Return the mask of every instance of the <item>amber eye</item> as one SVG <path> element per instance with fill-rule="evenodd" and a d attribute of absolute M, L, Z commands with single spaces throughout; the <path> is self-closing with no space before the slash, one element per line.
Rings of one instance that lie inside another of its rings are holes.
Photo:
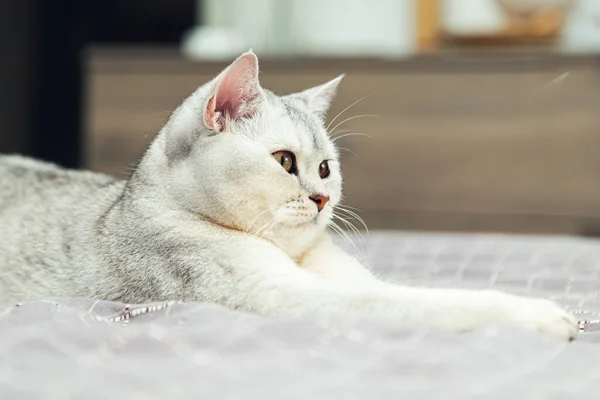
<path fill-rule="evenodd" d="M 330 172 L 329 166 L 327 161 L 325 160 L 324 162 L 323 160 L 319 166 L 319 176 L 323 179 L 329 176 Z"/>
<path fill-rule="evenodd" d="M 275 159 L 288 173 L 293 174 L 296 172 L 296 166 L 295 155 L 288 151 L 279 151 L 272 154 Z"/>

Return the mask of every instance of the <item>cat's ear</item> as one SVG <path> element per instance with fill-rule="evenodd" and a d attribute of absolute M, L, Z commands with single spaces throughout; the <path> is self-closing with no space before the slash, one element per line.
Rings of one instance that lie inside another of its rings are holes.
<path fill-rule="evenodd" d="M 250 50 L 239 57 L 219 75 L 215 78 L 213 88 L 204 108 L 204 122 L 209 129 L 216 132 L 222 132 L 226 130 L 228 121 L 234 121 L 244 118 L 251 118 L 257 111 L 264 98 L 264 94 L 259 82 L 258 76 L 259 70 L 257 56 Z"/>
<path fill-rule="evenodd" d="M 298 93 L 289 95 L 290 98 L 299 99 L 305 102 L 307 106 L 311 111 L 324 118 L 330 107 L 331 103 L 335 96 L 339 85 L 345 74 L 343 74 L 325 83 Z"/>

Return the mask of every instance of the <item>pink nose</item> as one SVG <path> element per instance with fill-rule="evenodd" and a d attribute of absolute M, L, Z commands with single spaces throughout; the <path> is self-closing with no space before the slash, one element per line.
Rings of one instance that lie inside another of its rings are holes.
<path fill-rule="evenodd" d="M 313 201 L 314 201 L 317 206 L 317 208 L 319 212 L 323 209 L 326 204 L 330 199 L 328 196 L 320 195 L 316 195 L 309 198 Z"/>

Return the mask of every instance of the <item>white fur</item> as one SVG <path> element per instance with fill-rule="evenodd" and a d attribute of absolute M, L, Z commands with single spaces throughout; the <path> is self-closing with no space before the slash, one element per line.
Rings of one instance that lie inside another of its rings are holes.
<path fill-rule="evenodd" d="M 52 187 L 51 193 L 69 206 L 55 207 L 52 199 L 35 204 L 45 227 L 42 233 L 17 231 L 24 243 L 38 241 L 58 252 L 67 245 L 50 245 L 60 233 L 53 225 L 70 224 L 60 229 L 84 233 L 69 236 L 69 256 L 37 255 L 33 257 L 24 246 L 0 247 L 0 260 L 12 267 L 0 274 L 0 294 L 6 300 L 45 296 L 80 296 L 134 302 L 170 299 L 214 302 L 235 309 L 272 317 L 328 312 L 371 318 L 395 324 L 416 325 L 462 332 L 490 324 L 513 323 L 565 341 L 577 335 L 577 320 L 552 302 L 489 291 L 409 288 L 380 281 L 357 261 L 335 246 L 326 231 L 342 195 L 342 180 L 337 150 L 325 131 L 323 117 L 342 77 L 301 93 L 279 97 L 262 88 L 258 81 L 258 61 L 252 52 L 243 54 L 214 80 L 199 88 L 174 112 L 126 184 L 118 183 L 110 189 L 70 186 L 74 194 L 58 196 L 62 189 Z M 296 154 L 298 175 L 288 174 L 271 155 L 281 149 Z M 4 213 L 16 231 L 19 222 L 14 215 L 26 218 L 29 199 L 18 200 L 22 213 Z M 331 197 L 321 213 L 310 197 L 319 194 Z M 318 174 L 318 165 L 328 159 L 332 175 L 322 180 Z M 17 184 L 9 183 L 6 189 L 17 195 Z M 35 193 L 44 194 L 47 186 L 39 186 Z M 31 283 L 26 277 L 34 274 L 40 278 Z M 32 273 L 14 272 L 34 268 Z M 78 173 L 68 172 L 71 179 Z"/>

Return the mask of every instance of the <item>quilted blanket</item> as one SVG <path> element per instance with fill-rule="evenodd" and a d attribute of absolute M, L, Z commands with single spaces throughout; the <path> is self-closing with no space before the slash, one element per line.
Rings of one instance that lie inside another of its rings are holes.
<path fill-rule="evenodd" d="M 428 234 L 377 232 L 357 242 L 357 251 L 371 267 L 391 281 L 434 287 L 494 288 L 521 294 L 555 299 L 579 317 L 582 334 L 575 343 L 557 343 L 512 326 L 491 327 L 466 334 L 455 334 L 391 326 L 333 316 L 298 319 L 270 320 L 231 311 L 213 305 L 172 303 L 129 305 L 89 299 L 49 299 L 33 302 L 0 306 L 0 399 L 126 398 L 131 399 L 370 399 L 415 398 L 423 399 L 514 398 L 550 399 L 599 398 L 600 386 L 600 301 L 598 297 L 600 265 L 600 242 L 579 238 L 484 235 Z"/>

